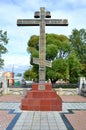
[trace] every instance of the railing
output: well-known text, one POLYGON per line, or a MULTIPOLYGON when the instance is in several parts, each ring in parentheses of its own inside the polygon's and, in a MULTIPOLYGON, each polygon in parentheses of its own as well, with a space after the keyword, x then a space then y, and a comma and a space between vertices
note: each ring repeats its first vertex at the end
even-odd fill
POLYGON ((62 89, 67 88, 75 88, 73 89, 78 88, 78 84, 60 84, 56 83, 51 85, 53 85, 53 88, 64 88, 62 89))

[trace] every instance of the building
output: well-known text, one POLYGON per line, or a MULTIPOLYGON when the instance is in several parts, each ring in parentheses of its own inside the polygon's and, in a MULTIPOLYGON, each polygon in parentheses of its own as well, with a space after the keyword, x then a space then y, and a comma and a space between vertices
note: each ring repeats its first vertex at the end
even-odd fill
POLYGON ((14 73, 12 72, 4 72, 4 76, 8 79, 8 87, 10 85, 14 85, 14 73))

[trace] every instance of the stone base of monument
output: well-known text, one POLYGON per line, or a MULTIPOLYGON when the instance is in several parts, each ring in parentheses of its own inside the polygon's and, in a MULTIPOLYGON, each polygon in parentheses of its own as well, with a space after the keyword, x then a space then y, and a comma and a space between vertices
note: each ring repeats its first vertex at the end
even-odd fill
POLYGON ((52 89, 52 85, 51 84, 47 84, 47 83, 45 84, 33 84, 32 86, 32 90, 28 91, 27 92, 27 96, 26 94, 25 98, 22 99, 21 108, 22 110, 37 111, 62 111, 62 99, 58 96, 60 95, 57 95, 55 90, 52 89))

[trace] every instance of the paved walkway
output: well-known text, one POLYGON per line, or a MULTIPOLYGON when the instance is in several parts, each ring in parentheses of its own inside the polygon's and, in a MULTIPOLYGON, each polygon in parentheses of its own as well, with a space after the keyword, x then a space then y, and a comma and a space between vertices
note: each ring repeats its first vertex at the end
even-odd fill
POLYGON ((59 112, 55 111, 47 111, 41 112, 43 111, 21 111, 20 108, 21 103, 20 102, 22 98, 22 96, 20 95, 6 95, 4 96, 0 96, 0 130, 86 130, 86 98, 76 95, 75 97, 73 96, 63 96, 61 97, 63 101, 63 106, 62 111, 59 112), (5 101, 6 98, 6 103, 5 101), (69 98, 69 103, 68 101, 69 98), (70 101, 71 98, 71 103, 70 101))

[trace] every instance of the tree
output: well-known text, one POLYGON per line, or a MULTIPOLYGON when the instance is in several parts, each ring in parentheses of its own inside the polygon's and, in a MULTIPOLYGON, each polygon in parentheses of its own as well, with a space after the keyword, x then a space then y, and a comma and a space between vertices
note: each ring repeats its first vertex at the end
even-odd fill
POLYGON ((24 79, 27 80, 35 80, 36 76, 37 78, 37 73, 33 72, 33 71, 29 69, 25 71, 24 74, 24 79))
MULTIPOLYGON (((68 54, 70 50, 69 40, 68 37, 64 36, 65 35, 50 34, 46 34, 46 59, 49 60, 53 60, 59 58, 66 58, 66 57, 68 54)), ((38 36, 35 35, 31 36, 30 40, 28 42, 28 47, 27 49, 28 53, 31 53, 31 58, 35 57, 39 57, 39 36, 38 36)))
MULTIPOLYGON (((70 51, 70 49, 69 38, 67 36, 54 34, 46 34, 46 51, 48 46, 49 46, 49 49, 47 50, 50 50, 50 46, 52 48, 52 45, 53 45, 55 49, 54 49, 52 49, 51 56, 52 58, 53 53, 52 52, 53 52, 54 52, 55 56, 54 56, 52 60, 54 59, 61 58, 66 58, 70 51), (54 50, 55 50, 55 53, 54 51, 54 50)), ((46 53, 47 57, 48 57, 48 55, 50 54, 46 53)))
POLYGON ((21 77, 22 75, 22 73, 19 73, 15 76, 21 77))
POLYGON ((57 44, 58 48, 58 53, 57 58, 60 58, 65 59, 68 55, 70 53, 70 49, 69 38, 65 37, 67 36, 62 35, 58 35, 58 40, 57 44))
POLYGON ((47 56, 46 54, 46 59, 51 61, 52 59, 53 61, 56 56, 58 52, 58 47, 56 45, 52 44, 48 45, 47 44, 46 51, 47 56))
MULTIPOLYGON (((65 79, 67 78, 67 72, 68 72, 66 67, 67 67, 66 61, 65 60, 67 56, 69 53, 70 47, 69 40, 66 36, 62 35, 52 34, 46 34, 46 59, 52 61, 52 68, 47 68, 46 71, 47 71, 46 75, 47 79, 51 79, 51 82, 56 82, 56 80, 60 78, 65 79)), ((33 35, 28 42, 28 46, 27 50, 30 54, 31 52, 31 62, 29 62, 33 65, 32 72, 33 72, 37 73, 36 77, 37 75, 37 79, 38 77, 38 65, 33 64, 33 57, 39 57, 39 37, 35 35, 33 35)))
POLYGON ((55 60, 52 62, 52 68, 47 68, 47 78, 51 80, 52 83, 54 83, 59 79, 61 79, 66 80, 68 77, 68 66, 67 61, 61 58, 59 58, 55 60))
POLYGON ((68 71, 69 69, 69 79, 70 83, 76 83, 78 81, 78 77, 80 77, 80 74, 82 70, 82 65, 79 61, 79 60, 74 52, 72 53, 70 53, 67 59, 68 64, 69 68, 68 71))
POLYGON ((7 34, 6 30, 4 33, 1 29, 0 31, 0 66, 1 68, 4 64, 4 60, 2 58, 2 54, 8 53, 7 52, 7 48, 4 46, 7 45, 8 41, 7 34))
POLYGON ((70 35, 70 42, 73 49, 76 53, 76 54, 80 60, 81 63, 86 63, 86 30, 85 29, 81 29, 79 30, 75 29, 72 31, 72 35, 70 35))
MULTIPOLYGON (((86 76, 86 31, 84 29, 80 29, 79 31, 76 29, 74 29, 72 33, 69 37, 69 38, 63 35, 51 34, 46 34, 46 59, 52 61, 52 67, 50 68, 47 67, 46 70, 46 79, 50 79, 52 83, 55 83, 58 79, 62 79, 65 80, 69 78, 69 80, 72 84, 73 83, 77 82, 79 76, 86 76)), ((28 42, 28 47, 27 49, 30 54, 31 52, 31 64, 33 65, 32 72, 35 72, 37 77, 36 77, 38 80, 38 72, 39 68, 38 65, 33 64, 33 57, 39 57, 39 36, 33 35, 28 42)))
POLYGON ((79 30, 75 29, 71 32, 73 33, 70 35, 70 42, 72 50, 73 51, 75 51, 76 55, 78 58, 83 67, 83 69, 81 73, 81 74, 86 77, 86 30, 85 29, 81 29, 79 30))

